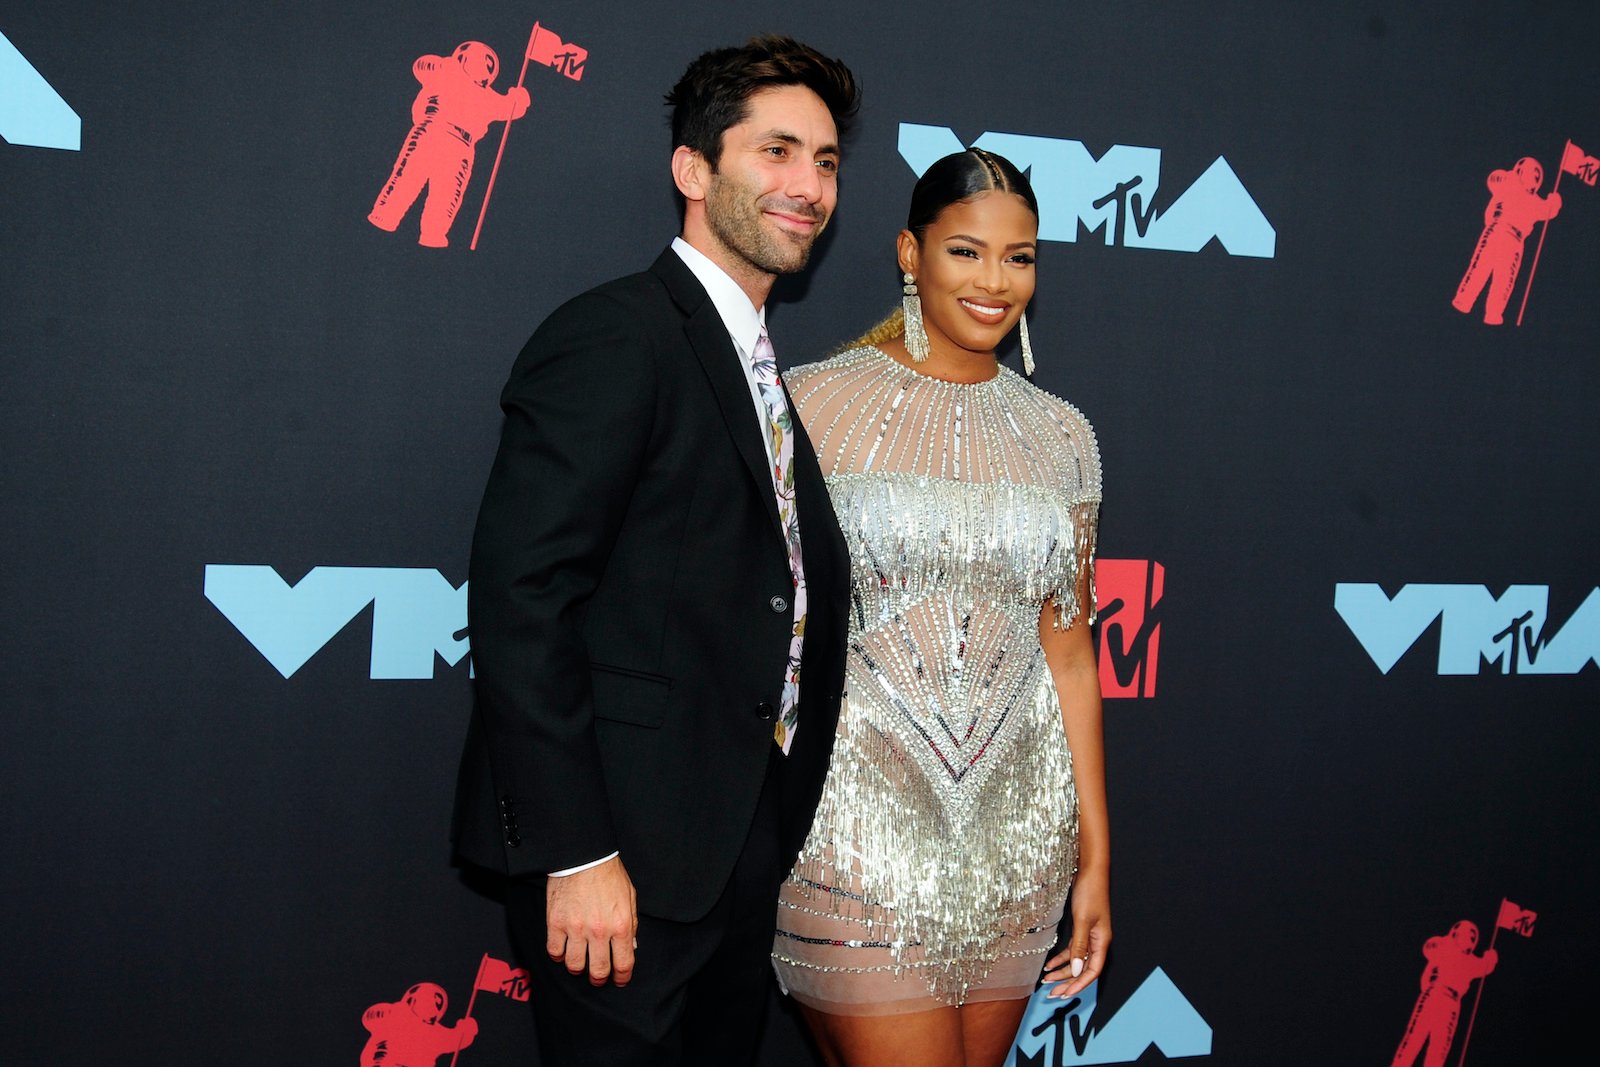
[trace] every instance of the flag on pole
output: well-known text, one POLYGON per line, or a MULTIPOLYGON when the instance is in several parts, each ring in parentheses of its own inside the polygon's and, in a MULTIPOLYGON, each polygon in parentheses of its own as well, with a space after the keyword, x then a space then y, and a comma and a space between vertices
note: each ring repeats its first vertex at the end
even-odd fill
POLYGON ((1511 930, 1524 937, 1531 937, 1537 916, 1534 911, 1527 910, 1503 898, 1497 921, 1497 927, 1511 930))
POLYGON ((588 54, 587 49, 564 41, 554 33, 537 24, 529 42, 527 58, 531 62, 553 68, 571 80, 581 81, 588 54))
POLYGON ((1597 178, 1600 178, 1600 159, 1586 154, 1580 147, 1569 140, 1565 146, 1561 167, 1562 171, 1572 174, 1591 187, 1596 185, 1597 178))
POLYGON ((513 968, 510 963, 485 955, 475 985, 475 989, 510 997, 519 1001, 528 1001, 530 993, 528 982, 530 972, 521 968, 513 968))

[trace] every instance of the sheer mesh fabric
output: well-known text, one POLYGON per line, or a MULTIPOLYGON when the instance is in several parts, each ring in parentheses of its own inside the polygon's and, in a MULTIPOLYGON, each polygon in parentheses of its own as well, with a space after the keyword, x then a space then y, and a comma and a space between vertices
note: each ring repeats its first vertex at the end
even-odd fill
POLYGON ((1057 697, 1037 639, 1042 608, 1053 601, 1055 625, 1070 626, 1092 602, 1091 572, 1100 490, 1099 460, 1092 429, 1079 412, 1003 368, 991 381, 963 384, 938 381, 865 346, 790 372, 788 385, 820 459, 851 552, 852 574, 847 692, 829 775, 811 834, 781 894, 773 963, 786 990, 804 1003, 840 1014, 884 1014, 1029 995, 1050 944, 1076 863, 1076 796, 1057 697))

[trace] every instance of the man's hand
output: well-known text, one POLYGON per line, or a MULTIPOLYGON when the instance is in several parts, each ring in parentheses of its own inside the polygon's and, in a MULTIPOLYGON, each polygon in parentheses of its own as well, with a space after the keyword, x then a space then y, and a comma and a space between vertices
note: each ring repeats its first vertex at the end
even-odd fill
POLYGON ((573 975, 588 973, 590 984, 599 987, 612 980, 619 988, 632 980, 637 919, 635 890, 619 856, 597 866, 571 875, 547 878, 547 951, 552 960, 563 961, 573 975))

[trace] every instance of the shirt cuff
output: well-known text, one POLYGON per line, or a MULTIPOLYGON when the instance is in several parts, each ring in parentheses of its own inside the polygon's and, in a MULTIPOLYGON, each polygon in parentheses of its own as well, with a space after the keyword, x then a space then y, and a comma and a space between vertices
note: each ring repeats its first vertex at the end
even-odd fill
POLYGON ((568 868, 562 870, 549 872, 549 877, 564 877, 596 867, 620 855, 615 851, 609 855, 581 865, 568 868))

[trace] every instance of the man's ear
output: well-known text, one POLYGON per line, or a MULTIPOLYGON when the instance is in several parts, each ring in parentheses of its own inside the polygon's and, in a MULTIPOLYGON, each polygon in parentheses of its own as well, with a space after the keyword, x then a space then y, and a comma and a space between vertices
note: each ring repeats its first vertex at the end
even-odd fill
POLYGON ((679 145, 672 155, 671 168, 674 182, 677 188, 687 201, 703 201, 707 194, 711 169, 704 156, 685 145, 679 145))
POLYGON ((897 238, 897 249, 899 266, 902 273, 908 273, 915 277, 918 273, 918 269, 921 249, 914 234, 909 230, 901 230, 897 238))

